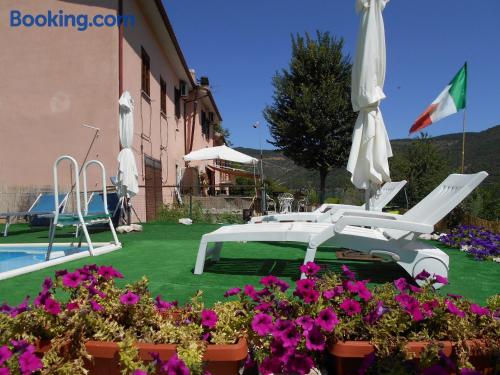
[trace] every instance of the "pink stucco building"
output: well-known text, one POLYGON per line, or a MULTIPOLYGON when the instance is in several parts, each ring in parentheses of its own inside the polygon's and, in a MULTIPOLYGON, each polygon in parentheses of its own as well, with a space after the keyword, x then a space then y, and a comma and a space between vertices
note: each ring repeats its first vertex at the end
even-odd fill
MULTIPOLYGON (((109 175, 116 175, 117 157, 120 150, 118 123, 118 99, 123 90, 129 90, 135 102, 134 122, 135 130, 133 149, 139 172, 140 194, 132 201, 141 220, 154 218, 158 206, 175 200, 173 189, 160 186, 175 185, 187 167, 181 157, 192 150, 212 146, 217 138, 213 128, 223 121, 208 85, 197 82, 194 72, 189 70, 161 0, 2 0, 0 4, 0 46, 3 52, 0 56, 0 175, 0 193, 35 191, 52 188, 52 164, 57 157, 63 154, 73 155, 82 165, 85 159, 98 159, 104 163, 109 175), (113 16, 132 16, 134 24, 110 27, 89 27, 79 31, 76 20, 65 27, 43 25, 44 18, 35 19, 37 15, 47 15, 49 11, 63 15, 84 15, 91 20, 111 20, 113 16), (18 11, 19 18, 32 14, 35 24, 12 26, 12 10, 18 11), (87 124, 100 129, 99 136, 91 146, 95 131, 81 125, 87 124)), ((207 172, 211 184, 219 184, 221 173, 213 173, 205 166, 212 161, 191 165, 184 177, 186 184, 198 184, 198 173, 207 172)), ((69 168, 62 172, 66 187, 71 185, 69 168)), ((94 176, 89 185, 97 187, 98 176, 94 176)))

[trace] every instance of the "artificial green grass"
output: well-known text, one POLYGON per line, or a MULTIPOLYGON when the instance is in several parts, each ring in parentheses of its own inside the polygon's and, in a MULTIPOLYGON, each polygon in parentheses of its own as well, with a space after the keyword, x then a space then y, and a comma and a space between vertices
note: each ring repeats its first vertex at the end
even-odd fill
MULTIPOLYGON (((203 290, 205 303, 209 305, 223 298, 224 291, 232 287, 242 287, 247 284, 257 284, 263 275, 273 274, 289 282, 297 280, 300 275, 298 268, 303 261, 305 251, 304 246, 281 243, 228 243, 224 245, 220 261, 216 263, 207 263, 203 275, 193 275, 193 269, 200 239, 203 234, 216 229, 218 225, 196 224, 189 226, 161 223, 163 224, 144 224, 144 232, 119 235, 123 248, 117 251, 96 257, 90 257, 70 262, 6 280, 0 281, 0 303, 18 304, 26 295, 36 296, 45 277, 52 276, 57 269, 66 269, 72 270, 85 264, 112 265, 124 274, 124 279, 117 282, 121 285, 139 280, 144 275, 148 277, 152 295, 161 294, 164 299, 185 302, 199 290, 203 290)), ((493 262, 476 262, 460 251, 440 246, 450 257, 449 285, 440 289, 440 293, 451 293, 463 295, 478 303, 484 303, 487 297, 499 292, 500 265, 493 262)), ((370 279, 372 285, 388 282, 408 275, 395 263, 370 262, 337 260, 334 251, 329 248, 319 248, 316 257, 316 262, 328 270, 340 272, 341 264, 347 264, 362 279, 370 279)), ((0 244, 8 243, 47 242, 47 230, 31 231, 26 225, 20 224, 11 226, 9 237, 0 237, 0 244)), ((72 237, 69 230, 57 231, 57 242, 70 242, 72 237)), ((92 234, 93 241, 108 241, 112 238, 108 231, 92 234)))

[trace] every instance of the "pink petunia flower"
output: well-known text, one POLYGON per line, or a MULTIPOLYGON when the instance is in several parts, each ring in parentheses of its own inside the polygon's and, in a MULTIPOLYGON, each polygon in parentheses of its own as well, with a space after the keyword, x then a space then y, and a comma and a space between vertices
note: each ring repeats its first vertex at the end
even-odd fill
POLYGON ((124 305, 134 305, 138 303, 140 299, 140 296, 130 291, 125 292, 120 298, 120 302, 124 305))
POLYGON ((272 356, 278 359, 283 362, 287 361, 290 355, 294 352, 294 348, 290 346, 285 346, 283 341, 280 339, 274 339, 271 343, 270 347, 272 356))
POLYGON ((264 336, 271 332, 272 328, 272 317, 269 315, 262 313, 260 313, 255 315, 252 321, 252 328, 258 335, 263 336, 264 336))
POLYGON ((267 375, 278 374, 282 372, 282 367, 283 363, 279 358, 272 356, 274 357, 266 357, 262 362, 259 367, 259 372, 263 375, 267 375))
POLYGON ((295 352, 288 360, 285 365, 286 367, 286 373, 290 374, 294 374, 305 375, 310 373, 314 365, 314 362, 312 358, 304 353, 295 352))
POLYGON ((136 369, 132 374, 133 375, 147 375, 149 374, 145 371, 140 369, 136 369))
POLYGON ((344 311, 347 315, 351 316, 359 314, 361 311, 361 305, 356 300, 350 299, 345 299, 340 305, 340 306, 344 311))
POLYGON ((314 319, 312 319, 309 315, 305 315, 296 319, 296 323, 300 326, 301 326, 304 331, 308 331, 308 330, 312 329, 312 328, 314 324, 314 319))
POLYGON ((341 266, 344 275, 349 279, 351 280, 355 280, 356 278, 356 277, 355 273, 350 270, 348 266, 344 265, 341 266))
POLYGON ((0 367, 0 375, 10 375, 10 370, 8 368, 4 367, 0 367))
POLYGON ((300 266, 300 271, 308 276, 313 276, 317 274, 320 271, 321 267, 315 263, 310 261, 300 266))
POLYGON ((408 284, 405 278, 404 279, 403 277, 396 280, 394 280, 394 284, 397 289, 401 292, 403 292, 408 288, 408 284))
POLYGON ((62 282, 64 286, 71 288, 77 288, 80 284, 82 280, 82 276, 78 270, 77 271, 70 273, 65 274, 62 279, 62 282))
POLYGON ((480 305, 475 304, 471 304, 470 307, 471 312, 479 316, 489 315, 490 314, 490 310, 489 309, 485 307, 481 307, 480 305))
POLYGON ((440 275, 435 274, 434 277, 434 281, 441 284, 446 285, 449 283, 447 278, 440 275))
POLYGON ((451 313, 457 316, 461 317, 465 317, 465 312, 459 309, 454 303, 449 300, 447 300, 446 303, 447 310, 451 313))
POLYGON ((428 273, 425 269, 415 276, 416 281, 417 280, 426 280, 430 277, 430 273, 428 273))
POLYGON ((61 311, 61 307, 60 303, 56 300, 49 297, 45 302, 44 307, 45 311, 53 315, 58 315, 61 311))
POLYGON ((10 358, 11 358, 13 354, 9 348, 5 345, 4 345, 0 347, 0 365, 1 365, 5 362, 10 358))
POLYGON ((316 324, 324 330, 328 332, 331 332, 339 322, 337 316, 333 310, 329 307, 328 307, 324 309, 318 314, 318 316, 315 321, 316 324))
POLYGON ((67 308, 68 311, 72 311, 78 309, 79 307, 79 306, 78 302, 72 302, 68 303, 66 308, 67 308))
POLYGON ((206 309, 201 312, 202 325, 208 328, 214 328, 216 325, 218 318, 217 314, 212 310, 206 309))
POLYGON ((257 302, 259 299, 259 298, 255 289, 253 286, 254 285, 247 284, 249 285, 245 285, 244 290, 244 294, 253 300, 257 302))
POLYGON ((177 305, 177 303, 175 302, 169 302, 161 299, 161 295, 158 295, 155 299, 155 305, 156 309, 160 312, 163 312, 177 305))
POLYGON ((42 286, 43 290, 48 290, 52 288, 53 284, 52 278, 48 277, 46 279, 45 277, 43 284, 42 282, 42 286))
POLYGON ((366 286, 366 284, 362 281, 357 281, 356 283, 358 291, 357 292, 358 296, 365 301, 369 301, 372 297, 372 293, 371 292, 366 286))
POLYGON ((169 362, 164 363, 161 369, 165 373, 168 375, 188 375, 191 373, 190 372, 188 368, 182 360, 178 358, 177 354, 176 353, 167 361, 169 362))
POLYGON ((224 297, 227 297, 236 295, 240 293, 241 291, 241 289, 237 287, 227 290, 224 294, 224 297))
POLYGON ((325 341, 326 343, 325 337, 318 326, 314 326, 313 328, 305 333, 306 341, 306 348, 310 350, 316 351, 320 351, 324 350, 325 346, 325 341))
POLYGON ((19 366, 23 374, 29 374, 35 371, 42 369, 43 365, 42 362, 36 355, 29 351, 25 352, 19 356, 19 366))
POLYGON ((99 303, 92 299, 89 302, 93 311, 97 311, 96 312, 104 310, 104 309, 99 303))
POLYGON ((123 274, 122 274, 111 266, 100 266, 98 269, 97 273, 103 277, 107 280, 109 280, 115 278, 123 278, 123 274))

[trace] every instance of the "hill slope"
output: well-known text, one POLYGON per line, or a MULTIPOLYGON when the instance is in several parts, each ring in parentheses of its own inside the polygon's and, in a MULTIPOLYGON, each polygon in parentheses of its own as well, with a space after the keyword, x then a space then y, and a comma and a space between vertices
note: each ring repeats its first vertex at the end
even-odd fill
MULTIPOLYGON (((480 132, 466 132, 465 165, 465 171, 470 173, 485 170, 491 175, 485 182, 490 183, 500 183, 500 125, 499 125, 480 132)), ((277 181, 290 188, 295 189, 311 186, 315 188, 319 185, 318 172, 307 170, 298 166, 280 152, 275 150, 263 150, 265 176, 277 181)), ((451 173, 460 169, 461 159, 462 132, 434 137, 433 140, 448 160, 451 173)), ((327 186, 341 187, 350 185, 350 174, 343 168, 334 170, 330 173, 327 179, 327 186)), ((401 153, 411 143, 413 139, 399 139, 391 141, 394 154, 401 153)), ((252 148, 237 148, 237 150, 257 158, 260 158, 260 151, 252 148)))

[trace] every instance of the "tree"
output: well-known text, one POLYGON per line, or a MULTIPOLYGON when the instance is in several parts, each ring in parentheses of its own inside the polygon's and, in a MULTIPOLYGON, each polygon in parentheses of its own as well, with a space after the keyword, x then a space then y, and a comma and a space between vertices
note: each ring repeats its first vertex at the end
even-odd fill
POLYGON ((327 32, 318 32, 315 40, 308 35, 292 37, 292 56, 288 70, 284 69, 273 77, 274 93, 273 97, 274 103, 264 109, 264 116, 268 123, 273 140, 268 142, 275 146, 298 165, 318 171, 320 176, 320 202, 324 201, 326 176, 332 168, 344 167, 347 161, 350 149, 352 131, 356 118, 351 105, 350 94, 351 70, 352 66, 349 56, 343 54, 344 40, 333 37, 327 32))
POLYGON ((444 180, 449 171, 449 163, 434 143, 432 139, 425 133, 421 133, 420 137, 416 139, 410 144, 405 153, 398 153, 390 160, 391 180, 398 181, 404 179, 408 181, 406 188, 409 206, 412 207, 422 199, 444 180))

